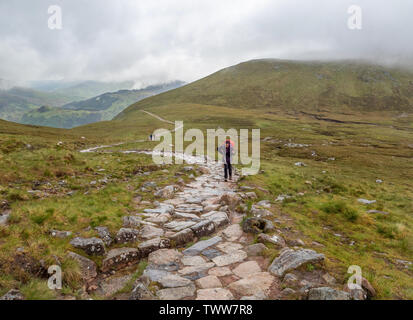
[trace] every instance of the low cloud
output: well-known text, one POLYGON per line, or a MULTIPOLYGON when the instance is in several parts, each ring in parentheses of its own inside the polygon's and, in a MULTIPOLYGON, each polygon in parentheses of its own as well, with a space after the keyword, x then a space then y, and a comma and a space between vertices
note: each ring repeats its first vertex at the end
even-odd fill
POLYGON ((120 1, 102 0, 56 0, 52 2, 44 0, 27 1, 0 1, 0 78, 18 81, 49 79, 83 80, 88 79, 110 81, 134 80, 138 83, 148 84, 178 79, 192 81, 230 65, 257 58, 308 59, 364 59, 382 63, 412 65, 413 45, 411 39, 413 2, 402 0, 387 1, 383 0, 280 0, 276 1, 264 0, 211 0, 207 1, 173 0, 146 1, 124 0, 120 1), (63 28, 59 30, 50 30, 47 23, 49 16, 47 10, 50 5, 58 5, 62 8, 63 28), (352 5, 359 5, 362 10, 362 30, 351 30, 347 28, 348 8, 352 5))

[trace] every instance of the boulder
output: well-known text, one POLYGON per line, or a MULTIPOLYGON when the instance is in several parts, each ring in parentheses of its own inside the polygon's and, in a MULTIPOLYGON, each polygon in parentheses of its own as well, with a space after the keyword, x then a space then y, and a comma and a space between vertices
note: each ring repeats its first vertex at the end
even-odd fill
POLYGON ((228 206, 230 210, 235 210, 235 209, 239 204, 241 201, 241 200, 240 196, 235 193, 226 193, 221 197, 220 202, 222 205, 226 205, 228 206))
POLYGON ((73 247, 78 248, 83 250, 89 255, 104 255, 105 253, 105 249, 103 241, 101 239, 93 237, 94 238, 86 238, 76 237, 70 241, 70 243, 73 247))
POLYGON ((275 229, 272 222, 269 220, 258 217, 251 217, 244 220, 242 226, 243 231, 247 233, 252 233, 256 234, 274 231, 275 229))
POLYGON ((24 296, 20 293, 20 291, 16 289, 11 289, 11 290, 6 293, 6 294, 1 297, 0 296, 0 300, 25 300, 24 296))
POLYGON ((323 287, 319 288, 313 288, 309 290, 308 296, 308 300, 350 300, 350 294, 346 292, 338 290, 328 287, 323 287))
POLYGON ((219 288, 210 288, 208 289, 200 289, 197 291, 197 295, 196 300, 232 300, 235 298, 234 297, 231 292, 227 289, 219 288))
POLYGON ((258 235, 257 240, 258 241, 262 243, 270 243, 275 245, 276 247, 281 248, 285 247, 286 245, 285 240, 279 235, 272 235, 272 236, 265 234, 262 233, 258 235))
POLYGON ((247 252, 248 256, 258 256, 262 254, 260 253, 264 253, 262 252, 268 248, 262 243, 255 243, 257 244, 253 244, 246 247, 245 250, 247 252))
POLYGON ((102 239, 106 246, 110 246, 113 242, 114 241, 107 227, 105 227, 99 226, 101 227, 96 227, 95 229, 98 233, 99 237, 102 239))
POLYGON ((146 225, 142 227, 139 233, 139 235, 142 239, 147 240, 159 237, 161 237, 164 235, 164 231, 162 228, 158 228, 150 225, 146 225))
POLYGON ((236 293, 240 296, 249 296, 264 293, 266 296, 269 292, 271 287, 274 282, 275 278, 274 276, 267 272, 258 272, 260 273, 251 274, 242 279, 232 283, 228 287, 229 289, 236 293))
POLYGON ((123 227, 126 228, 135 228, 140 226, 142 221, 143 220, 139 217, 135 216, 124 216, 123 219, 123 227))
POLYGON ((221 267, 222 266, 226 266, 235 263, 240 262, 247 258, 247 255, 245 251, 240 250, 236 250, 224 255, 218 256, 212 259, 212 260, 217 266, 221 267))
POLYGON ((89 282, 94 279, 97 275, 97 268, 95 262, 74 252, 69 252, 68 255, 71 258, 76 261, 79 265, 82 277, 82 278, 86 283, 89 282))
POLYGON ((184 255, 188 255, 193 256, 198 255, 204 250, 209 247, 214 245, 223 240, 222 239, 222 238, 218 236, 216 236, 212 238, 206 240, 200 241, 196 243, 190 247, 184 250, 183 253, 184 255))
POLYGON ((195 236, 192 230, 188 228, 169 236, 169 238, 170 240, 175 242, 174 243, 178 246, 179 246, 192 241, 193 240, 195 236))
POLYGON ((206 220, 208 221, 202 221, 190 227, 190 229, 194 232, 195 236, 199 238, 205 236, 209 235, 215 232, 215 225, 213 221, 206 220))
POLYGON ((102 263, 102 271, 105 272, 112 270, 118 270, 138 262, 141 256, 139 250, 134 248, 116 248, 118 249, 113 249, 109 251, 106 257, 102 263))
POLYGON ((50 230, 49 232, 52 237, 59 238, 63 239, 71 236, 72 234, 72 232, 68 231, 51 230, 50 230))
POLYGON ((138 240, 139 233, 140 235, 139 230, 130 228, 121 228, 118 232, 115 238, 117 243, 124 244, 122 243, 135 242, 138 240))
POLYGON ((141 243, 138 246, 139 252, 140 250, 141 257, 145 257, 149 255, 150 253, 159 249, 168 248, 170 247, 170 241, 171 240, 158 237, 141 243))
POLYGON ((208 275, 208 276, 200 278, 195 281, 196 285, 201 289, 216 288, 222 287, 222 283, 221 282, 217 277, 212 275, 208 275))
POLYGON ((281 251, 281 254, 273 261, 268 269, 269 272, 275 275, 280 277, 289 271, 296 269, 303 265, 310 263, 318 263, 324 261, 324 255, 309 249, 303 249, 295 250, 288 248, 286 248, 281 251))

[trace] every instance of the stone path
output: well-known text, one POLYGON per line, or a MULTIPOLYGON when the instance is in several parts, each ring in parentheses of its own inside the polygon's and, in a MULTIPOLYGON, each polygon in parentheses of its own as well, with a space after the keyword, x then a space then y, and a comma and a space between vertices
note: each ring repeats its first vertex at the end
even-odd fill
MULTIPOLYGON (((124 225, 113 239, 105 228, 97 229, 101 238, 82 239, 77 237, 71 241, 72 245, 83 250, 88 254, 104 255, 101 270, 102 276, 98 276, 90 282, 89 291, 105 291, 104 288, 110 288, 110 293, 121 289, 127 279, 124 274, 118 277, 117 272, 127 267, 134 272, 133 266, 143 259, 147 259, 148 264, 141 277, 135 282, 132 292, 125 298, 134 299, 153 299, 170 300, 193 299, 201 300, 264 299, 308 298, 335 299, 365 298, 362 293, 357 296, 355 291, 344 292, 337 287, 335 279, 326 272, 323 267, 313 270, 315 265, 322 264, 325 256, 312 250, 300 248, 305 244, 299 239, 287 243, 284 239, 281 231, 274 227, 273 222, 264 218, 273 218, 270 201, 262 201, 253 205, 251 212, 253 217, 246 218, 244 214, 238 212, 244 200, 257 198, 251 190, 247 192, 237 191, 236 174, 233 182, 223 182, 222 164, 215 162, 205 162, 204 158, 173 154, 188 162, 197 164, 202 174, 183 187, 168 186, 156 192, 163 200, 154 208, 144 208, 135 214, 124 217, 124 225), (267 249, 265 242, 280 250, 278 256, 270 263, 263 253, 267 249), (127 247, 104 250, 113 243, 128 245, 127 247), (253 244, 253 236, 247 233, 256 234, 262 243, 253 244), (302 268, 310 263, 312 268, 302 268)), ((78 256, 78 261, 88 269, 83 272, 90 277, 89 269, 96 273, 90 259, 78 256)), ((122 151, 126 153, 137 152, 151 154, 145 151, 122 151)), ((184 170, 189 172, 194 169, 188 165, 184 170)), ((93 152, 99 148, 91 148, 84 152, 93 152)))

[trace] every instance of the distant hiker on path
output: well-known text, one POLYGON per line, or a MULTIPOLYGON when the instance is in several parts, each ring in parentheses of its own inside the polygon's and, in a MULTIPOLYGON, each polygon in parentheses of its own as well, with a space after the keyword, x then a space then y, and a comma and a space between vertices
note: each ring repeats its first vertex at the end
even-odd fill
POLYGON ((227 139, 224 144, 223 144, 218 148, 217 149, 220 154, 222 154, 222 157, 224 165, 224 177, 226 183, 227 179, 232 180, 232 160, 233 156, 235 153, 234 148, 234 144, 231 140, 227 139))

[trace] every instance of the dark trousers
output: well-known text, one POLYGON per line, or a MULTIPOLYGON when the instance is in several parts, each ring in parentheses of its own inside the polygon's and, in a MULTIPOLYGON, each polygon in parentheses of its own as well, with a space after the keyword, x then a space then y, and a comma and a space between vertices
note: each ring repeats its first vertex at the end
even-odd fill
POLYGON ((226 163, 228 164, 224 164, 224 178, 227 179, 229 174, 229 178, 232 178, 232 167, 231 163, 226 163))

